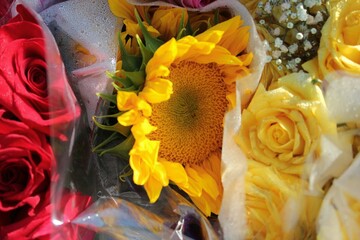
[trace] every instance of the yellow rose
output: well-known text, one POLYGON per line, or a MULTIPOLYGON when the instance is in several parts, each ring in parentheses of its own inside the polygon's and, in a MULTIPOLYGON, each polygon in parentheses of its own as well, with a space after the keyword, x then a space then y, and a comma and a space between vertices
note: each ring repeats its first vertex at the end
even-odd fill
POLYGON ((303 68, 316 76, 321 78, 326 77, 326 75, 332 72, 342 70, 351 73, 360 74, 360 0, 343 0, 341 1, 331 1, 329 8, 330 16, 327 21, 322 30, 322 35, 317 58, 304 64, 303 68))
POLYGON ((266 166, 253 160, 248 160, 248 168, 245 177, 245 203, 247 228, 246 235, 246 239, 265 239, 269 240, 276 239, 310 239, 311 236, 315 236, 315 222, 323 197, 322 195, 316 196, 310 196, 306 194, 306 183, 303 179, 290 174, 286 174, 279 172, 273 167, 266 166))
POLYGON ((240 129, 235 138, 235 139, 249 159, 253 159, 266 165, 275 167, 279 172, 294 174, 301 176, 304 162, 306 157, 309 152, 317 147, 319 138, 322 133, 335 133, 336 128, 335 123, 328 121, 326 108, 321 90, 317 85, 315 85, 309 75, 304 73, 294 73, 284 76, 278 80, 278 87, 268 91, 260 84, 255 94, 248 107, 242 113, 241 125, 240 129))

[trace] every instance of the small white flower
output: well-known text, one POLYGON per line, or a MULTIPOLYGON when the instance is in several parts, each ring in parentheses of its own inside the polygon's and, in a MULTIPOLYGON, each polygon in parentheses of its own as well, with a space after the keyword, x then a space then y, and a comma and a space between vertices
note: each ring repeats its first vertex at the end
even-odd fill
POLYGON ((271 14, 272 10, 272 7, 270 3, 268 2, 266 2, 264 9, 266 13, 271 14))
POLYGON ((292 29, 294 25, 292 22, 288 22, 287 24, 287 28, 292 29))
POLYGON ((296 39, 301 40, 302 40, 304 36, 303 35, 302 33, 297 33, 296 35, 296 39))
POLYGON ((288 48, 284 45, 280 45, 282 46, 280 48, 281 52, 286 53, 288 52, 288 48))
POLYGON ((273 59, 278 59, 281 55, 281 51, 277 50, 273 51, 272 50, 272 55, 273 59))
POLYGON ((274 62, 278 65, 280 65, 282 62, 282 60, 280 59, 278 59, 274 62))
POLYGON ((311 7, 315 6, 316 3, 315 0, 305 0, 304 3, 304 5, 308 8, 313 8, 311 7))
POLYGON ((280 28, 278 27, 274 29, 272 33, 274 36, 279 36, 280 34, 280 28))
POLYGON ((301 21, 306 21, 308 17, 307 10, 305 9, 304 8, 302 4, 301 3, 296 6, 298 19, 301 21))
POLYGON ((277 48, 280 48, 283 44, 283 40, 281 40, 278 36, 275 40, 274 46, 277 48))
POLYGON ((289 2, 285 2, 281 4, 281 9, 284 11, 288 9, 290 9, 291 6, 289 2))
POLYGON ((323 21, 324 19, 322 13, 319 11, 318 11, 315 17, 315 22, 318 23, 323 21))
POLYGON ((311 25, 315 25, 316 24, 315 19, 312 15, 308 15, 308 17, 306 21, 306 24, 311 25))
POLYGON ((288 49, 291 54, 293 54, 298 50, 298 46, 295 42, 294 44, 290 45, 288 49))
POLYGON ((287 13, 284 13, 280 16, 279 21, 280 23, 285 22, 289 19, 288 18, 286 14, 287 13))
POLYGON ((298 64, 296 64, 294 59, 290 59, 292 60, 288 61, 288 65, 291 70, 295 70, 293 69, 297 67, 295 66, 298 64))
POLYGON ((312 48, 312 46, 310 42, 311 41, 305 40, 304 43, 304 50, 306 51, 312 48))
POLYGON ((313 34, 316 34, 317 33, 317 29, 315 28, 311 28, 310 32, 313 34))

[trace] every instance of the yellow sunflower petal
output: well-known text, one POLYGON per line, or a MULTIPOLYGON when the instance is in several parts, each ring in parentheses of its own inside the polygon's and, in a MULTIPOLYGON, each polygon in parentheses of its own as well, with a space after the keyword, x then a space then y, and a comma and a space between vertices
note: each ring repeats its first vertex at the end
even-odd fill
POLYGON ((247 27, 240 27, 235 31, 232 33, 225 33, 222 39, 218 45, 219 45, 227 49, 234 55, 236 55, 240 53, 245 50, 248 44, 250 36, 249 31, 250 27, 246 26, 247 27))
POLYGON ((153 167, 156 163, 158 159, 159 143, 160 145, 159 141, 152 141, 146 138, 142 138, 142 139, 136 141, 133 148, 130 152, 130 156, 135 155, 140 157, 143 162, 147 164, 150 168, 153 167))
POLYGON ((140 137, 145 136, 156 130, 156 127, 152 126, 147 118, 141 118, 141 120, 140 120, 131 128, 131 132, 133 133, 135 139, 137 139, 140 137))
POLYGON ((183 166, 179 163, 167 161, 161 161, 161 162, 165 168, 170 180, 177 184, 186 184, 188 181, 188 177, 186 172, 183 166))
POLYGON ((228 50, 224 48, 219 46, 215 46, 215 47, 211 52, 209 55, 201 55, 196 58, 196 62, 199 63, 207 63, 214 62, 221 65, 237 65, 241 66, 242 64, 242 62, 235 56, 231 54, 228 50))
POLYGON ((129 163, 133 171, 133 180, 135 184, 140 185, 144 185, 148 180, 150 176, 150 171, 149 167, 145 164, 139 156, 135 155, 130 155, 129 163))
POLYGON ((154 178, 152 177, 150 177, 148 181, 145 183, 144 187, 146 191, 150 201, 150 203, 154 203, 159 198, 162 188, 163 187, 161 183, 154 178))
MULTIPOLYGON (((179 45, 180 46, 185 45, 190 46, 185 50, 187 51, 184 51, 185 49, 182 51, 177 55, 177 61, 181 61, 184 60, 197 62, 198 57, 204 55, 208 56, 216 46, 214 43, 206 42, 201 42, 195 39, 194 37, 190 36, 186 36, 178 41, 179 45)), ((210 62, 212 61, 207 61, 210 62)))
POLYGON ((167 65, 162 65, 162 63, 156 62, 153 63, 155 64, 151 69, 151 71, 147 72, 146 81, 146 85, 148 82, 152 82, 155 81, 160 78, 167 77, 169 74, 170 73, 167 65))
POLYGON ((188 183, 183 185, 179 185, 189 196, 200 197, 202 192, 202 184, 200 176, 199 176, 195 170, 190 167, 186 166, 185 169, 186 172, 188 176, 188 183))
POLYGON ((170 66, 170 64, 174 61, 177 54, 177 50, 176 41, 173 37, 172 39, 162 45, 158 48, 154 54, 154 55, 149 61, 147 64, 146 69, 147 79, 152 78, 153 78, 152 73, 153 72, 149 70, 156 69, 157 72, 158 71, 157 67, 162 65, 166 66, 170 66))
POLYGON ((138 111, 133 109, 131 110, 130 110, 117 117, 118 122, 122 125, 125 126, 129 126, 133 125, 138 122, 140 116, 138 111))
POLYGON ((142 112, 145 117, 149 117, 151 115, 152 111, 151 105, 143 99, 141 98, 139 98, 137 104, 138 109, 142 111, 142 112))
POLYGON ((152 174, 155 179, 163 185, 161 186, 167 186, 169 183, 169 179, 167 175, 168 175, 166 169, 162 163, 157 161, 153 167, 153 174, 152 174))
POLYGON ((211 208, 209 204, 204 198, 203 196, 199 197, 190 196, 191 199, 194 203, 201 211, 202 212, 207 216, 207 217, 211 215, 211 208))
MULTIPOLYGON (((221 23, 217 24, 206 31, 196 36, 196 38, 200 41, 209 41, 214 40, 213 44, 214 42, 215 44, 219 43, 225 36, 228 38, 234 38, 234 36, 231 36, 234 31, 233 29, 239 28, 243 23, 239 15, 234 17, 221 23), (222 36, 218 39, 217 39, 212 36, 214 32, 218 32, 216 33, 222 36)), ((239 40, 238 38, 235 39, 239 40)))
POLYGON ((148 101, 148 102, 153 103, 159 103, 168 100, 173 92, 172 86, 172 82, 166 79, 162 79, 160 78, 155 81, 149 81, 140 93, 139 96, 140 96, 148 101))
POLYGON ((201 181, 201 183, 203 187, 203 191, 207 192, 212 199, 216 199, 218 196, 220 192, 218 188, 218 185, 214 178, 207 173, 202 167, 198 166, 194 165, 196 166, 192 166, 195 171, 196 171, 200 178, 199 181, 201 181))
POLYGON ((125 19, 131 19, 135 20, 134 16, 134 12, 135 8, 134 5, 130 4, 125 0, 108 0, 109 7, 111 11, 115 16, 125 19))
POLYGON ((203 42, 208 42, 216 44, 217 43, 221 40, 224 33, 224 31, 214 30, 210 30, 209 28, 209 30, 203 33, 198 35, 195 37, 198 41, 203 42))
POLYGON ((135 108, 137 103, 137 99, 138 97, 134 92, 118 91, 117 94, 117 106, 120 111, 126 111, 135 108))
MULTIPOLYGON (((137 35, 139 35, 142 39, 143 35, 141 29, 137 21, 134 21, 130 19, 125 19, 123 22, 126 27, 126 34, 131 36, 134 37, 137 35)), ((150 25, 146 22, 143 22, 144 25, 146 29, 150 34, 150 35, 154 37, 158 37, 160 35, 159 31, 154 28, 154 27, 150 25)))
POLYGON ((245 54, 243 54, 238 57, 241 62, 242 60, 242 65, 245 66, 249 66, 253 59, 253 57, 254 57, 252 52, 245 54))

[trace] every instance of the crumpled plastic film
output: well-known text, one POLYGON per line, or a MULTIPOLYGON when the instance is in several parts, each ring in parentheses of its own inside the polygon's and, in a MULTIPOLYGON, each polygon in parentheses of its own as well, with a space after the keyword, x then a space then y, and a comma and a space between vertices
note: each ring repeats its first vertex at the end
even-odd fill
POLYGON ((330 240, 334 239, 347 239, 352 240, 359 239, 360 233, 360 190, 359 186, 360 178, 359 172, 360 170, 360 154, 358 154, 350 167, 346 170, 342 176, 334 180, 332 185, 323 201, 322 207, 321 207, 317 223, 318 234, 317 239, 321 240, 324 239, 330 240))
MULTIPOLYGON (((50 179, 51 187, 44 189, 46 195, 43 208, 40 213, 45 220, 41 223, 42 219, 37 221, 42 224, 49 225, 46 218, 46 214, 51 213, 52 222, 58 224, 59 228, 57 232, 58 236, 68 236, 69 232, 65 231, 61 228, 62 225, 68 223, 66 214, 62 204, 69 200, 69 203, 77 198, 76 193, 73 195, 65 195, 73 191, 79 191, 75 187, 74 182, 69 183, 68 172, 76 158, 79 158, 78 143, 78 139, 82 137, 84 133, 81 128, 81 112, 79 103, 68 81, 67 75, 62 57, 54 37, 40 15, 36 12, 60 1, 50 1, 38 8, 38 1, 22 0, 16 0, 11 7, 11 12, 13 15, 17 14, 16 9, 19 4, 23 5, 21 9, 31 16, 41 27, 44 38, 46 69, 46 78, 47 82, 43 90, 47 90, 47 94, 42 100, 47 104, 48 108, 42 119, 45 127, 50 127, 49 141, 51 142, 51 147, 55 157, 51 163, 52 170, 52 174, 50 179)), ((53 234, 50 227, 42 234, 53 234)), ((79 236, 73 236, 75 240, 79 236)), ((77 207, 72 206, 72 210, 77 207)), ((71 227, 70 224, 65 227, 71 227)))
POLYGON ((241 108, 237 106, 244 106, 248 102, 255 91, 259 82, 265 63, 266 50, 263 42, 256 31, 255 25, 251 15, 245 7, 237 1, 232 1, 221 0, 212 3, 202 9, 202 11, 208 11, 220 7, 225 7, 229 8, 233 15, 240 15, 244 21, 244 24, 250 26, 250 38, 247 50, 255 55, 250 66, 251 74, 242 78, 237 80, 236 97, 237 104, 236 107, 225 115, 222 151, 222 181, 224 189, 224 193, 222 202, 222 206, 219 215, 219 219, 224 235, 224 239, 243 239, 246 234, 246 214, 244 210, 245 198, 245 173, 247 169, 246 157, 233 139, 234 134, 239 130, 241 119, 241 108))
POLYGON ((182 239, 202 239, 217 240, 218 238, 208 220, 186 200, 180 195, 170 188, 165 188, 158 202, 154 204, 149 204, 147 199, 143 198, 135 192, 124 192, 118 197, 101 197, 73 222, 79 225, 96 231, 113 239, 182 239))
POLYGON ((117 50, 117 37, 116 32, 120 25, 110 11, 106 0, 89 1, 85 0, 75 0, 62 2, 54 5, 41 12, 44 22, 48 25, 56 39, 58 44, 68 72, 72 74, 70 78, 74 90, 79 93, 81 102, 85 107, 88 117, 87 119, 91 127, 92 123, 91 118, 95 112, 98 101, 96 94, 100 92, 106 93, 112 92, 111 82, 106 75, 106 71, 115 71, 117 50))
POLYGON ((360 104, 357 99, 360 93, 359 80, 358 76, 347 74, 339 71, 327 76, 324 82, 324 96, 330 118, 338 124, 338 132, 336 136, 322 136, 320 143, 321 147, 321 151, 318 155, 321 157, 315 159, 314 155, 310 155, 308 159, 309 167, 308 172, 309 184, 309 190, 313 192, 321 192, 324 185, 333 178, 340 177, 343 172, 350 166, 354 159, 353 154, 352 144, 354 136, 360 135, 360 129, 350 126, 353 125, 359 124, 360 120, 360 104))

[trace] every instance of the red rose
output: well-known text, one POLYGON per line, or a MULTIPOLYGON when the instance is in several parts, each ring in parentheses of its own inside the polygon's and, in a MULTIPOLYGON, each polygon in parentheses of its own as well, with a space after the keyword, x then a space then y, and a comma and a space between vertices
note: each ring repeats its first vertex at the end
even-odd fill
MULTIPOLYGON (((58 207, 63 211, 63 223, 56 226, 53 225, 51 220, 52 214, 55 209, 54 204, 49 204, 43 207, 41 211, 36 215, 32 217, 26 218, 21 221, 5 227, 0 228, 0 237, 5 240, 16 239, 45 239, 60 240, 67 239, 72 240, 83 239, 81 240, 93 239, 94 233, 89 230, 71 223, 71 221, 77 217, 91 202, 91 197, 78 193, 74 193, 67 191, 65 191, 61 199, 58 203, 58 207)), ((48 195, 46 199, 50 199, 48 195)))
POLYGON ((7 109, 11 111, 22 121, 31 127, 46 134, 66 140, 66 134, 63 133, 73 121, 80 113, 79 107, 76 102, 71 90, 68 84, 63 65, 55 44, 51 36, 47 34, 47 38, 44 38, 44 32, 42 28, 36 21, 35 17, 22 5, 17 6, 18 15, 0 28, 0 103, 7 109))
POLYGON ((7 225, 29 216, 34 216, 39 210, 41 204, 44 199, 44 195, 49 191, 51 178, 51 168, 55 163, 51 147, 48 142, 45 135, 36 132, 25 124, 16 120, 13 114, 3 109, 0 109, 0 217, 0 225, 7 225))

